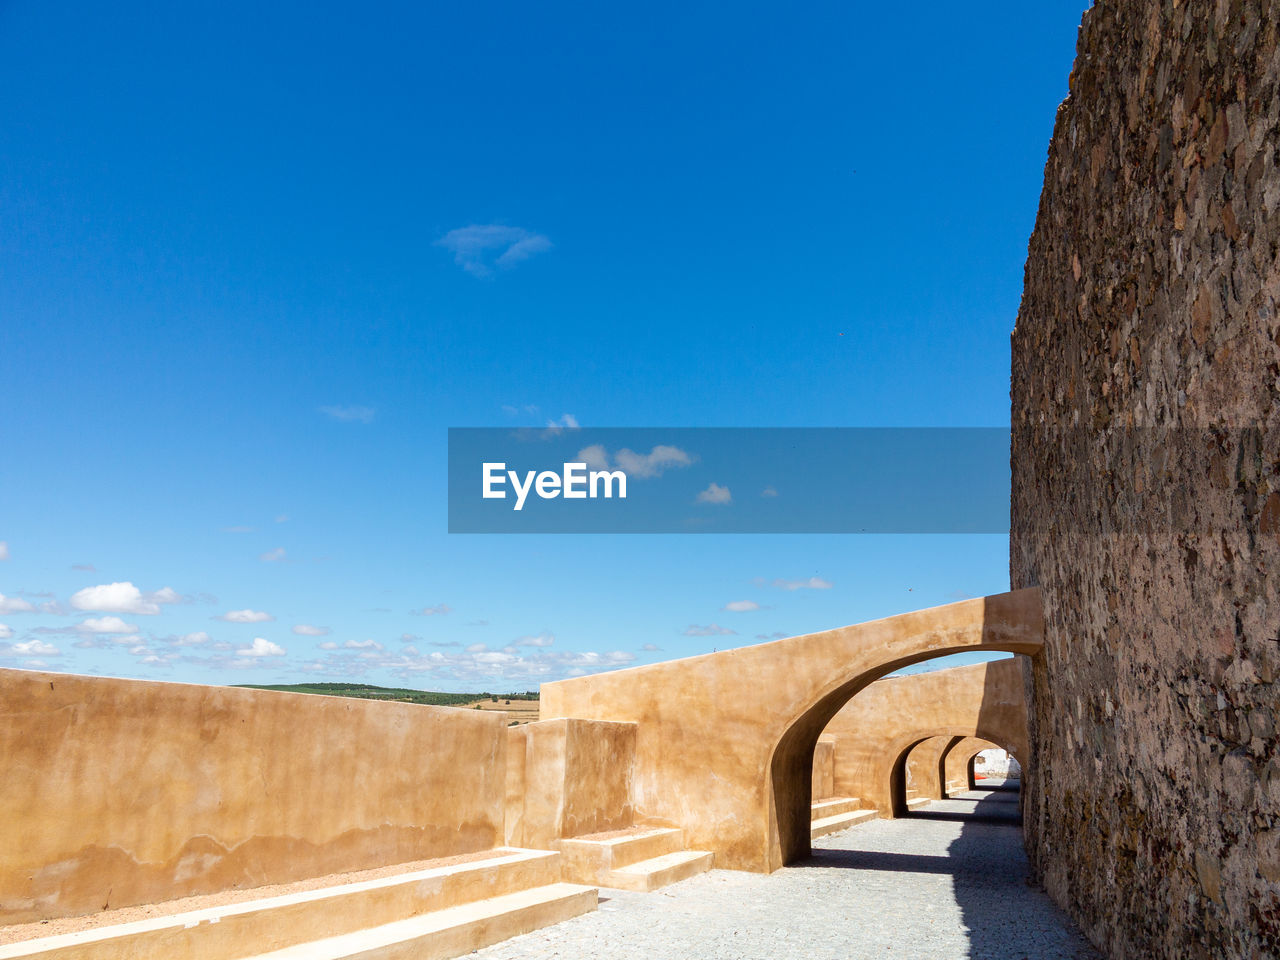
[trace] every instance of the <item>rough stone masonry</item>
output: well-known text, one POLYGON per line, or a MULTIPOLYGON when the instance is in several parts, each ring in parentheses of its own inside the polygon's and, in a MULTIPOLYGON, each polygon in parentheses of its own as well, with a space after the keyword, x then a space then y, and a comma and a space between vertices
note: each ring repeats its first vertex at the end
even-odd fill
POLYGON ((1113 958, 1280 956, 1280 498, 1280 54, 1276 45, 1280 5, 1272 0, 1099 0, 1085 16, 1067 98, 1057 114, 1012 346, 1012 586, 1041 586, 1046 609, 1045 653, 1029 671, 1032 747, 1025 826, 1032 867, 1051 894, 1113 958))

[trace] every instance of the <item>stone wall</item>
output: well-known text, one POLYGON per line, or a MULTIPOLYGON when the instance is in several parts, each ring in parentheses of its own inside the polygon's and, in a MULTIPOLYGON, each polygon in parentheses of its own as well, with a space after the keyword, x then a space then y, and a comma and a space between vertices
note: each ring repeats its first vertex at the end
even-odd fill
POLYGON ((0 763, 3 809, 0 819, 0 924, 38 920, 489 849, 503 842, 506 714, 256 690, 0 670, 0 763))
POLYGON ((1280 687, 1280 267, 1280 98, 1276 3, 1267 1, 1101 0, 1085 16, 1068 98, 1057 115, 1012 347, 1013 480, 1011 578, 1014 587, 1040 585, 1045 606, 1045 650, 1028 674, 1033 689, 1026 829, 1030 858, 1048 891, 1111 957, 1255 957, 1280 953, 1280 687))

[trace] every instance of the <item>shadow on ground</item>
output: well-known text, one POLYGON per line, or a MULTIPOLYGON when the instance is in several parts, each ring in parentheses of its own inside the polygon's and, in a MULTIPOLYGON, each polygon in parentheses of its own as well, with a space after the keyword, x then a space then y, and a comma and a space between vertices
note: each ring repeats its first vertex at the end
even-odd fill
MULTIPOLYGON (((899 819, 905 828, 946 830, 950 839, 945 856, 852 849, 823 849, 804 862, 805 867, 852 869, 905 873, 949 875, 969 948, 963 955, 971 960, 1011 960, 1015 958, 1096 958, 1100 956, 1080 934, 1070 919, 1030 880, 1021 831, 1020 796, 1016 782, 985 784, 952 800, 936 804, 939 809, 916 810, 899 819), (955 837, 955 824, 961 825, 955 837)), ((856 844, 857 829, 848 833, 851 848, 856 844)))

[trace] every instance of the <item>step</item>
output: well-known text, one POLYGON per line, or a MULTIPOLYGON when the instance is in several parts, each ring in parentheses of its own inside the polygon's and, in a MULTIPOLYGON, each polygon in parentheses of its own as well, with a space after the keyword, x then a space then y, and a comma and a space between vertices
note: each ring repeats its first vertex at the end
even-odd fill
POLYGON ((603 884, 612 871, 684 849, 683 832, 678 828, 638 826, 626 830, 559 840, 555 843, 561 854, 561 879, 588 884, 603 884))
POLYGON ((498 848, 491 857, 300 892, 223 905, 0 946, 0 960, 235 960, 249 953, 276 950, 306 941, 346 934, 431 912, 556 883, 560 880, 560 855, 556 852, 498 848))
POLYGON ((906 806, 908 810, 912 810, 929 805, 932 801, 926 797, 914 797, 916 798, 911 798, 906 801, 906 806))
POLYGON ((811 839, 815 839, 839 832, 867 821, 878 818, 879 814, 876 809, 855 811, 822 818, 811 823, 811 839))
POLYGON ((308 942, 250 957, 244 960, 440 960, 457 957, 516 936, 593 911, 597 906, 596 888, 566 883, 556 883, 545 886, 449 908, 420 916, 325 939, 308 942))
POLYGON ((859 798, 836 797, 817 801, 811 804, 811 819, 816 820, 834 816, 839 814, 857 811, 861 808, 862 802, 859 798))
POLYGON ((648 892, 708 871, 713 865, 714 853, 705 851, 677 851, 610 871, 602 886, 632 891, 648 892))

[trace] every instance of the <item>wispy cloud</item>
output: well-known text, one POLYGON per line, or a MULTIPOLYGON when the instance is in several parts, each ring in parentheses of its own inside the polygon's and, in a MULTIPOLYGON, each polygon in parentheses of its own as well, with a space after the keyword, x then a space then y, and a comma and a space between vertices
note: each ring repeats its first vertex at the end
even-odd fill
POLYGON ((735 635, 736 631, 719 625, 715 623, 703 626, 699 625, 689 625, 683 633, 686 636, 699 637, 725 635, 735 635))
POLYGON ((434 606, 426 606, 418 610, 409 611, 413 615, 423 616, 444 615, 452 613, 452 608, 446 604, 442 603, 434 606))
POLYGON ((451 230, 434 243, 452 252, 456 263, 473 276, 482 277, 492 276, 495 268, 508 269, 536 254, 552 249, 552 242, 545 236, 522 228, 492 224, 474 225, 451 230))
MULTIPOLYGON (((655 445, 648 454, 637 453, 626 448, 617 451, 612 458, 612 466, 625 472, 629 477, 650 478, 659 476, 668 469, 688 466, 695 461, 691 455, 677 447, 669 445, 655 445)), ((611 469, 611 458, 604 445, 594 444, 579 451, 576 457, 590 469, 597 470, 611 469)))
MULTIPOLYGON (((832 582, 816 576, 812 576, 806 579, 792 580, 778 578, 772 581, 771 585, 776 588, 791 591, 806 589, 824 590, 833 588, 832 582)), ((756 581, 762 583, 762 580, 756 581)))
POLYGON ((92 564, 75 564, 70 567, 73 570, 84 572, 96 572, 96 567, 92 564))
POLYGON ((708 487, 697 495, 697 501, 701 503, 707 503, 719 505, 728 505, 732 500, 730 489, 712 481, 708 487))
POLYGON ((662 648, 652 643, 646 643, 641 646, 640 650, 644 652, 658 652, 662 651, 662 648))
POLYGON ((320 406, 319 411, 332 419, 342 422, 356 422, 368 424, 372 422, 376 414, 376 410, 372 407, 355 405, 357 406, 320 406))
POLYGON ((760 605, 754 601, 748 600, 740 600, 727 603, 722 609, 723 611, 738 612, 746 612, 760 610, 760 605))
POLYGON ((13 634, 12 628, 4 624, 0 624, 0 640, 7 640, 12 638, 13 634))
POLYGON ((286 559, 287 553, 284 547, 278 547, 260 554, 259 560, 263 562, 282 562, 286 559))
POLYGON ((331 633, 330 627, 325 626, 318 626, 307 624, 297 624, 292 627, 292 632, 297 635, 308 636, 325 636, 331 633))
POLYGON ((275 621, 274 616, 262 611, 257 611, 249 609, 232 610, 213 618, 227 622, 236 623, 257 623, 275 621))
POLYGON ((760 497, 773 498, 778 497, 778 491, 771 485, 765 487, 761 492, 760 497))
POLYGON ((553 645, 555 641, 554 635, 549 633, 541 633, 543 634, 525 636, 521 637, 515 641, 515 646, 540 647, 549 647, 553 645))
POLYGON ((755 635, 755 639, 768 641, 769 640, 784 639, 791 635, 780 631, 776 631, 768 634, 759 634, 755 635))
POLYGON ((7 541, 0 541, 0 561, 6 561, 10 559, 10 550, 7 541))

